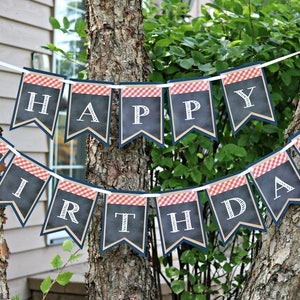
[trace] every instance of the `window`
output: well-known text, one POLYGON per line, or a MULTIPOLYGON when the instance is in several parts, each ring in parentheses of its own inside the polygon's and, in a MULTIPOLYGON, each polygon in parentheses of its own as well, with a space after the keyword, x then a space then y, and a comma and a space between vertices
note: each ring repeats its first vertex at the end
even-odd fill
MULTIPOLYGON (((49 163, 50 169, 59 174, 66 175, 73 178, 85 181, 85 163, 86 153, 85 148, 86 136, 82 135, 64 144, 68 90, 66 87, 63 97, 63 99, 53 140, 50 140, 49 163)), ((75 35, 69 35, 65 34, 59 30, 54 30, 54 45, 68 53, 72 53, 70 60, 66 60, 65 57, 55 54, 53 57, 53 72, 59 74, 67 76, 69 78, 76 77, 79 72, 84 69, 85 65, 77 61, 77 57, 81 53, 84 46, 82 41, 75 35)), ((55 16, 59 21, 63 25, 63 18, 66 16, 70 23, 70 28, 74 28, 74 24, 78 18, 84 18, 84 0, 56 0, 55 7, 55 16)), ((63 231, 47 235, 47 241, 48 245, 54 245, 60 243, 69 236, 63 231)), ((48 199, 51 200, 55 181, 51 181, 49 185, 48 193, 48 199)))

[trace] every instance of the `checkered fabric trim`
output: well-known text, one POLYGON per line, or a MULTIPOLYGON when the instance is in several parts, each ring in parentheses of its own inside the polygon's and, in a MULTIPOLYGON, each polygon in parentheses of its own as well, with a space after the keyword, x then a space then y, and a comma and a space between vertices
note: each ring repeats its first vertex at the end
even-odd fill
POLYGON ((253 68, 248 68, 238 71, 230 73, 225 73, 223 74, 227 76, 223 79, 222 80, 223 84, 225 85, 237 82, 242 81, 253 78, 257 77, 262 76, 262 72, 261 68, 255 67, 251 67, 253 68))
POLYGON ((151 86, 153 87, 128 87, 121 89, 121 92, 122 98, 128 97, 132 98, 134 97, 138 98, 151 97, 161 97, 161 88, 151 86))
POLYGON ((101 95, 109 96, 111 92, 111 89, 108 87, 104 85, 99 84, 83 83, 74 83, 76 84, 72 84, 72 93, 84 94, 88 94, 101 95))
POLYGON ((112 204, 129 205, 142 206, 146 206, 147 200, 146 198, 143 198, 138 195, 126 194, 119 194, 113 193, 111 194, 106 196, 106 200, 108 204, 112 204))
POLYGON ((48 179, 50 175, 46 170, 32 162, 20 156, 21 157, 15 157, 13 161, 13 164, 17 166, 35 176, 44 181, 48 180, 48 179))
POLYGON ((297 137, 296 140, 295 147, 300 150, 300 137, 297 137))
POLYGON ((161 196, 157 198, 157 202, 159 207, 166 206, 174 204, 179 204, 189 202, 197 201, 197 193, 195 192, 183 192, 179 193, 176 193, 164 196, 161 196))
POLYGON ((96 198, 97 192, 93 190, 89 187, 82 185, 72 181, 66 180, 64 180, 59 182, 58 189, 72 193, 77 195, 80 196, 93 200, 96 198))
POLYGON ((210 196, 214 196, 224 192, 227 191, 237 188, 246 184, 247 182, 247 180, 245 176, 237 176, 239 175, 230 178, 230 179, 211 185, 207 190, 210 196))
POLYGON ((174 86, 173 86, 169 88, 172 95, 175 94, 181 94, 195 92, 200 91, 204 91, 209 90, 210 85, 209 82, 202 80, 200 81, 196 81, 185 83, 174 83, 174 86))
POLYGON ((61 89, 63 84, 61 80, 60 79, 44 75, 35 74, 31 73, 27 73, 23 75, 25 76, 24 77, 23 81, 27 83, 32 84, 48 87, 57 89, 61 89))
POLYGON ((273 169, 281 165, 289 160, 289 158, 286 152, 282 152, 284 153, 279 153, 274 156, 270 157, 269 159, 265 160, 261 163, 257 164, 257 166, 252 168, 254 169, 250 171, 251 175, 255 178, 259 177, 273 169))
POLYGON ((0 152, 2 155, 6 154, 9 150, 9 149, 5 143, 1 141, 0 142, 0 152))

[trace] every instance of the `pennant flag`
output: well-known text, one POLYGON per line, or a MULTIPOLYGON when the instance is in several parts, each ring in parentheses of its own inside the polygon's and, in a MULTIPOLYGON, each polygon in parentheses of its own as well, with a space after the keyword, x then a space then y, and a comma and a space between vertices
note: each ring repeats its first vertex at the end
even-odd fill
POLYGON ((67 231, 70 236, 78 245, 81 249, 83 247, 88 228, 90 223, 97 200, 98 193, 88 185, 73 181, 73 179, 65 179, 59 180, 56 186, 53 198, 52 197, 51 203, 48 209, 46 219, 41 232, 42 235, 63 230, 67 231))
POLYGON ((10 151, 8 144, 9 145, 13 147, 12 145, 1 136, 0 137, 0 163, 5 158, 10 151))
POLYGON ((76 83, 71 85, 69 95, 65 141, 68 141, 85 132, 89 132, 106 146, 108 145, 112 103, 112 89, 106 84, 102 82, 70 79, 76 83))
POLYGON ((105 196, 104 209, 102 237, 100 251, 102 253, 122 243, 125 243, 143 256, 146 256, 146 250, 148 210, 148 202, 147 198, 144 198, 137 194, 127 193, 115 193, 105 196))
POLYGON ((300 203, 300 176, 295 166, 287 152, 277 152, 262 160, 250 168, 250 173, 255 185, 259 192, 273 220, 277 224, 283 216, 286 210, 291 203, 300 203))
POLYGON ((55 126, 58 115, 61 97, 64 84, 62 80, 66 77, 59 75, 32 69, 28 69, 31 73, 23 73, 22 76, 16 101, 10 129, 14 129, 33 122, 37 124, 42 130, 52 138, 54 134, 55 126))
POLYGON ((22 226, 24 226, 48 183, 50 178, 50 172, 47 170, 32 159, 22 154, 22 156, 14 156, 6 170, 0 182, 0 205, 11 205, 22 226))
POLYGON ((175 144, 187 134, 193 130, 193 129, 215 139, 217 139, 215 115, 214 115, 212 91, 210 82, 204 79, 193 80, 169 81, 175 84, 169 88, 169 103, 171 120, 173 137, 173 144, 175 144))
POLYGON ((171 252, 175 248, 184 242, 200 248, 206 248, 207 244, 204 230, 202 213, 197 193, 190 190, 183 190, 181 191, 173 192, 164 194, 157 198, 156 199, 157 214, 162 244, 163 254, 164 256, 171 252))
POLYGON ((276 123, 273 109, 263 70, 260 66, 260 64, 252 65, 231 69, 220 73, 225 77, 221 79, 225 101, 229 114, 229 118, 234 134, 241 129, 241 128, 249 119, 254 118, 263 120, 272 123, 276 123))
POLYGON ((163 147, 163 111, 162 88, 158 87, 155 85, 146 83, 130 85, 126 82, 126 87, 121 89, 120 96, 120 120, 119 122, 120 148, 132 140, 136 137, 143 135, 159 145, 163 147))
POLYGON ((255 229, 264 230, 264 225, 252 192, 249 184, 245 175, 234 175, 223 179, 219 180, 209 186, 207 190, 206 190, 213 213, 218 226, 223 243, 226 244, 239 228, 243 225, 255 229))

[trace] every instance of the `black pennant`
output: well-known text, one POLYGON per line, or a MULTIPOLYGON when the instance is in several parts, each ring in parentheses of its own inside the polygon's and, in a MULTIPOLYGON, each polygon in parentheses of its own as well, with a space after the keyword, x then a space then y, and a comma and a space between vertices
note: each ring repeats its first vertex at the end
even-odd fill
POLYGON ((287 152, 282 152, 278 151, 265 158, 258 163, 252 166, 250 170, 250 174, 271 216, 276 224, 280 221, 289 205, 292 203, 300 203, 300 176, 295 166, 287 152))
POLYGON ((122 243, 125 243, 143 256, 146 256, 146 251, 148 208, 148 202, 147 198, 144 198, 137 194, 127 193, 115 193, 105 196, 104 211, 102 237, 100 251, 102 253, 122 243))
POLYGON ((120 94, 120 103, 119 140, 120 148, 138 136, 144 136, 161 146, 163 146, 163 108, 162 89, 153 84, 130 84, 126 83, 126 87, 122 88, 120 94))
POLYGON ((212 210, 218 226, 223 243, 226 244, 239 228, 243 225, 255 229, 264 230, 264 225, 252 192, 249 184, 245 175, 233 175, 219 180, 214 183, 209 185, 208 189, 206 190, 212 210))
POLYGON ((46 169, 30 158, 22 154, 22 156, 14 156, 3 176, 0 183, 0 205, 11 205, 22 226, 24 226, 48 183, 50 178, 50 173, 46 169))
POLYGON ((217 140, 216 125, 216 121, 214 113, 212 93, 211 90, 211 82, 204 79, 173 81, 168 82, 175 84, 169 88, 169 103, 173 137, 173 144, 175 144, 186 135, 193 130, 198 131, 217 140))
POLYGON ((156 199, 157 214, 162 243, 163 254, 166 255, 174 249, 184 242, 200 248, 206 248, 207 244, 204 230, 202 213, 197 193, 190 190, 182 190, 180 191, 163 194, 156 199))
POLYGON ((75 82, 71 86, 69 96, 67 118, 65 141, 68 141, 85 132, 89 132, 106 146, 108 145, 112 103, 112 90, 108 85, 108 83, 93 81, 70 79, 75 82))
POLYGON ((66 77, 59 75, 31 69, 29 73, 23 73, 22 76, 16 101, 10 129, 14 129, 28 124, 34 122, 47 134, 52 138, 54 134, 55 126, 58 115, 61 98, 64 85, 62 80, 66 77))
POLYGON ((72 239, 77 243, 80 248, 83 247, 88 228, 90 223, 97 200, 98 193, 88 185, 69 179, 63 178, 63 180, 59 180, 58 184, 56 185, 55 192, 47 212, 47 216, 43 226, 41 234, 46 234, 63 230, 67 231, 72 239))
POLYGON ((240 130, 245 123, 252 118, 260 119, 272 123, 276 123, 273 108, 268 90, 265 76, 262 68, 258 65, 251 65, 227 70, 220 73, 223 77, 221 80, 226 105, 229 113, 229 117, 234 134, 235 133, 240 130))

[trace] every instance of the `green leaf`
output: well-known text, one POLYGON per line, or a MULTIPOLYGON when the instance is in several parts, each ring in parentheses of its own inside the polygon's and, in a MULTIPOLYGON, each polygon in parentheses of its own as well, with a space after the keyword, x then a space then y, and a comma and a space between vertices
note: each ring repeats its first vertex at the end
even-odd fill
POLYGON ((71 252, 73 248, 75 245, 75 243, 68 239, 66 240, 64 240, 62 247, 63 251, 67 252, 71 252))
POLYGON ((199 294, 204 292, 205 290, 205 286, 202 284, 198 284, 194 285, 193 289, 195 293, 199 293, 199 294))
POLYGON ((247 155, 247 151, 242 147, 238 146, 234 144, 228 144, 223 147, 223 149, 224 151, 228 153, 226 154, 231 154, 238 157, 245 157, 247 155))
POLYGON ((50 23, 54 30, 55 29, 60 29, 61 27, 61 26, 59 22, 56 18, 52 17, 50 17, 49 20, 50 23))
POLYGON ((44 295, 46 293, 50 290, 52 282, 52 281, 49 275, 48 277, 43 280, 40 286, 40 289, 44 295))
POLYGON ((81 37, 86 37, 87 35, 85 31, 86 29, 86 25, 83 19, 77 19, 75 25, 74 29, 77 34, 81 37))
POLYGON ((170 46, 170 51, 173 55, 181 57, 183 57, 187 54, 186 53, 184 49, 178 46, 170 46))
POLYGON ((192 300, 194 299, 193 295, 189 292, 185 291, 180 295, 180 300, 192 300))
POLYGON ((70 279, 72 278, 73 274, 72 272, 65 272, 60 274, 59 274, 57 278, 57 282, 62 286, 64 286, 69 283, 70 279))
POLYGON ((156 46, 163 47, 169 46, 169 45, 174 41, 168 38, 163 38, 165 39, 161 39, 156 42, 156 46))
POLYGON ((178 278, 179 274, 179 270, 176 267, 172 266, 168 268, 166 268, 165 272, 166 270, 166 275, 168 278, 175 279, 173 278, 178 278))
POLYGON ((224 271, 229 274, 230 272, 231 274, 232 269, 231 265, 229 263, 225 263, 223 267, 224 271))
POLYGON ((60 255, 56 254, 58 255, 55 255, 51 261, 51 264, 54 268, 58 269, 63 265, 63 261, 60 255))
POLYGON ((189 69, 194 65, 194 61, 193 58, 189 58, 187 59, 183 59, 179 60, 179 65, 183 68, 188 70, 189 69))
POLYGON ((70 23, 67 17, 64 17, 63 20, 64 27, 65 29, 69 29, 70 25, 70 23))
POLYGON ((181 176, 185 175, 188 170, 188 169, 185 165, 179 164, 179 165, 175 167, 174 172, 174 176, 181 176))
POLYGON ((179 294, 184 291, 185 287, 185 284, 183 280, 175 280, 171 282, 171 287, 172 291, 176 294, 179 294))
POLYGON ((79 253, 77 254, 71 254, 69 260, 71 262, 73 262, 83 256, 83 253, 79 253))

